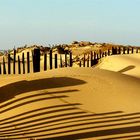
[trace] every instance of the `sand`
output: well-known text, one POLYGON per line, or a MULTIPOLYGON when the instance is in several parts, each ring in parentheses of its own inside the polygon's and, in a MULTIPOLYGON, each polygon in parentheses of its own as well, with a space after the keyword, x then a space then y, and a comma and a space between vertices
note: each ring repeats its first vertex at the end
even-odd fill
POLYGON ((62 68, 33 74, 20 75, 0 76, 1 80, 0 87, 0 139, 8 139, 12 140, 16 139, 21 140, 34 138, 34 139, 67 140, 75 140, 79 139, 92 140, 96 139, 97 140, 120 139, 124 140, 140 138, 140 101, 139 103, 140 95, 140 91, 139 87, 140 83, 139 74, 140 69, 139 67, 140 55, 138 54, 132 55, 112 56, 104 58, 100 64, 95 68, 62 68))

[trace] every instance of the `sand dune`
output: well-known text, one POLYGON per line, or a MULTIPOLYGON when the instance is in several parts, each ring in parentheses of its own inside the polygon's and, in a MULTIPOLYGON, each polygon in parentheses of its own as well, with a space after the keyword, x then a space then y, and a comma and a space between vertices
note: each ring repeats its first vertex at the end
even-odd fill
POLYGON ((112 56, 106 58, 95 68, 65 68, 52 70, 33 74, 19 75, 1 76, 0 93, 0 139, 26 140, 31 138, 38 139, 63 140, 75 140, 79 139, 92 140, 107 140, 120 139, 124 140, 140 138, 140 108, 139 110, 140 104, 139 100, 140 98, 140 92, 139 88, 140 82, 139 75, 139 67, 140 55, 134 55, 112 56))

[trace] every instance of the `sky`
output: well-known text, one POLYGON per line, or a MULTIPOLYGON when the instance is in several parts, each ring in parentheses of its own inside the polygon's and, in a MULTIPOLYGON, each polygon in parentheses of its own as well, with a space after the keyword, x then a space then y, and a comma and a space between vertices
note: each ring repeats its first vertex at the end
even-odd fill
POLYGON ((74 41, 80 41, 103 42, 119 44, 140 46, 140 0, 0 0, 0 50, 5 49, 11 49, 15 47, 20 47, 26 45, 31 45, 35 44, 39 45, 48 46, 49 44, 53 45, 58 44, 69 44, 74 41))

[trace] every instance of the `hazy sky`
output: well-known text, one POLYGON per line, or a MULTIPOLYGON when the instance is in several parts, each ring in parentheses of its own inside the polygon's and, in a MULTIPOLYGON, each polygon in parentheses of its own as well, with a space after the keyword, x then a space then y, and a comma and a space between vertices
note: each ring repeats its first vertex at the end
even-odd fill
POLYGON ((41 44, 45 46, 49 44, 70 43, 75 40, 81 41, 102 42, 110 42, 114 43, 136 45, 140 45, 140 0, 0 0, 0 49, 6 49, 23 46, 26 44, 41 44))

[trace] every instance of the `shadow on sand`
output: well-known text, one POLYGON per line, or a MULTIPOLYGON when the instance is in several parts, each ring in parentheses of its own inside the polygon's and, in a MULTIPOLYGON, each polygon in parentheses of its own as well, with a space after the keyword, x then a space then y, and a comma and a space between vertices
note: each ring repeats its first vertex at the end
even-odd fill
POLYGON ((57 77, 55 78, 49 78, 36 80, 28 81, 21 81, 6 85, 7 86, 0 87, 0 103, 1 103, 15 97, 17 95, 28 92, 41 90, 46 89, 59 88, 73 86, 84 84, 87 82, 78 79, 66 77, 57 77))

